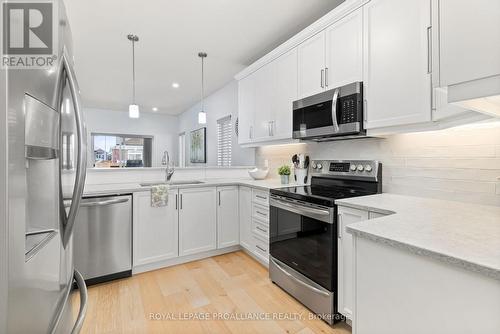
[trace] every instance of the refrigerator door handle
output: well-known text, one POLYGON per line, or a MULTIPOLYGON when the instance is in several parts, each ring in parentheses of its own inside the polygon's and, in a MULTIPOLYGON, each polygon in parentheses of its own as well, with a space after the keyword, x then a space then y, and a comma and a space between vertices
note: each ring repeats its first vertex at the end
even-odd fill
POLYGON ((88 293, 86 285, 82 275, 76 269, 74 272, 74 279, 78 287, 80 294, 80 308, 77 319, 73 328, 70 334, 76 334, 80 333, 86 314, 88 303, 88 293))
MULTIPOLYGON (((65 220, 63 236, 63 244, 65 248, 73 232, 77 214, 79 208, 83 193, 86 175, 87 154, 86 149, 87 135, 82 113, 78 87, 75 74, 65 52, 62 58, 62 67, 63 67, 60 78, 60 93, 59 106, 61 106, 63 80, 67 79, 69 84, 69 88, 75 113, 75 118, 77 130, 77 164, 75 181, 74 185, 74 189, 68 214, 65 220)), ((64 201, 61 199, 61 204, 63 217, 65 217, 64 201)), ((62 188, 61 190, 61 198, 62 196, 62 188)))

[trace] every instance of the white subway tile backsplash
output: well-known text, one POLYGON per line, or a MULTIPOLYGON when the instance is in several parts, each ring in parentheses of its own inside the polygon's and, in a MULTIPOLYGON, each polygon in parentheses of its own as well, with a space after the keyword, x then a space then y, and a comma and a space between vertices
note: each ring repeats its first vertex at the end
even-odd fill
POLYGON ((284 146, 259 148, 256 152, 256 161, 269 160, 272 175, 278 177, 274 169, 283 164, 289 164, 292 153, 308 153, 312 159, 370 159, 382 161, 383 167, 383 191, 395 193, 500 206, 500 183, 497 179, 500 175, 500 127, 487 127, 483 128, 458 128, 432 132, 393 135, 383 139, 377 138, 321 143, 308 143, 302 146, 284 146))

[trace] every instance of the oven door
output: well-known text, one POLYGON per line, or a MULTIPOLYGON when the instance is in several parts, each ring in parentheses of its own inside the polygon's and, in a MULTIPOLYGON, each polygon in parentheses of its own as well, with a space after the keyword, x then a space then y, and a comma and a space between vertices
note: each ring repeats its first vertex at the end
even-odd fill
POLYGON ((270 200, 270 255, 274 258, 305 276, 328 290, 333 292, 336 282, 336 254, 337 246, 335 218, 334 208, 315 205, 296 201, 273 195, 270 200))

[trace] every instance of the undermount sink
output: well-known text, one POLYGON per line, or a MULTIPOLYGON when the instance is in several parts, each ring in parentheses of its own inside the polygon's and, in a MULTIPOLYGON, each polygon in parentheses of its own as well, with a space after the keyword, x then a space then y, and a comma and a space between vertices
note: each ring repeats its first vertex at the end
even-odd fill
POLYGON ((149 182, 141 183, 140 186, 144 187, 148 187, 150 186, 163 184, 176 185, 186 185, 201 184, 205 183, 203 181, 195 180, 187 180, 183 181, 175 181, 167 182, 163 181, 153 182, 149 182))

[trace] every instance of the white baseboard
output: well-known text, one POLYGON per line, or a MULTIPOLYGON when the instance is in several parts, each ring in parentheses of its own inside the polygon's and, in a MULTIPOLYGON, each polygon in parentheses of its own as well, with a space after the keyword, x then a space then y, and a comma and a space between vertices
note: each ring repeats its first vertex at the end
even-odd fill
POLYGON ((247 254, 264 266, 264 267, 269 268, 269 262, 268 258, 267 261, 254 253, 250 250, 243 246, 241 246, 241 250, 242 250, 247 254))
POLYGON ((166 260, 159 261, 157 262, 134 266, 132 270, 132 274, 136 274, 159 269, 190 262, 210 257, 224 254, 237 251, 243 249, 238 245, 228 247, 204 252, 203 252, 186 256, 178 257, 166 260))

